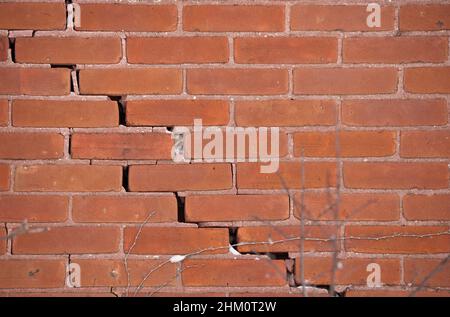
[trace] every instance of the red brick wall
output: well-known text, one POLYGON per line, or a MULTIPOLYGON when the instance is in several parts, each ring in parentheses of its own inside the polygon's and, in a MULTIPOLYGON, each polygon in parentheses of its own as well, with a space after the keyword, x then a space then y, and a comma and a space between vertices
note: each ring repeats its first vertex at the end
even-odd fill
POLYGON ((109 296, 145 295, 288 296, 309 296, 450 295, 450 198, 449 181, 450 131, 449 127, 450 63, 449 53, 450 1, 381 1, 381 26, 369 27, 366 22, 368 1, 276 1, 144 1, 133 1, 29 1, 0 2, 0 296, 102 295, 109 296), (195 117, 214 127, 280 127, 280 169, 275 174, 260 174, 259 162, 174 164, 171 159, 173 126, 192 126, 195 117), (381 270, 381 286, 373 288, 367 282, 374 262, 381 270), (67 271, 74 269, 82 284, 77 288, 66 282, 67 271))

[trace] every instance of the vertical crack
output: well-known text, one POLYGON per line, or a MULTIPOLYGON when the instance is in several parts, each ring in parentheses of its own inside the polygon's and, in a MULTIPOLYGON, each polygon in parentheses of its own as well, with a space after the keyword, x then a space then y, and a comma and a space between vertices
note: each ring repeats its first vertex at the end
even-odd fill
POLYGON ((174 193, 177 200, 178 222, 184 223, 186 221, 185 218, 185 197, 182 197, 176 192, 174 193))

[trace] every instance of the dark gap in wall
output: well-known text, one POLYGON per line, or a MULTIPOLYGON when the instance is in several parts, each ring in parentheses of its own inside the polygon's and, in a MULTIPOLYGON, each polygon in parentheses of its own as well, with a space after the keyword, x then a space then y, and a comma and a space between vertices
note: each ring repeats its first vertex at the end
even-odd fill
POLYGON ((166 130, 170 132, 173 132, 174 128, 173 126, 168 126, 170 127, 166 127, 166 130))
POLYGON ((177 192, 174 193, 177 200, 177 204, 178 210, 177 208, 178 214, 178 222, 184 223, 185 221, 185 197, 183 197, 179 196, 177 192))
POLYGON ((127 126, 126 119, 126 105, 125 96, 108 96, 109 99, 117 102, 119 111, 119 125, 127 126))
POLYGON ((13 63, 17 62, 16 61, 15 52, 15 38, 8 38, 9 40, 9 48, 11 51, 11 58, 13 63))
POLYGON ((266 253, 264 254, 268 256, 272 259, 277 260, 286 260, 290 259, 289 254, 290 253, 284 252, 268 252, 270 253, 266 253))
POLYGON ((128 179, 129 173, 129 167, 124 165, 123 170, 122 185, 126 192, 130 191, 129 190, 129 183, 128 179))
POLYGON ((72 158, 72 145, 71 147, 72 141, 73 130, 71 128, 70 130, 70 134, 68 140, 68 152, 69 158, 72 158))
POLYGON ((70 64, 50 64, 50 67, 53 68, 67 68, 71 70, 75 70, 76 69, 76 65, 70 64))
POLYGON ((237 228, 235 227, 229 227, 229 242, 232 247, 238 243, 237 234, 237 228))

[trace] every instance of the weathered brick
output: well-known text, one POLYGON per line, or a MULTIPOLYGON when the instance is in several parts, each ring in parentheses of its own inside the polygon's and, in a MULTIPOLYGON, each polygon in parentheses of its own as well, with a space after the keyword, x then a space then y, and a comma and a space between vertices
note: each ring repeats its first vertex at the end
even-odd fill
POLYGON ((8 288, 12 289, 23 288, 60 288, 64 287, 66 269, 65 264, 66 260, 48 260, 26 259, 8 259, 6 260, 0 260, 0 288, 8 288))
POLYGON ((251 221, 274 220, 283 220, 289 218, 289 198, 285 195, 188 195, 185 201, 185 218, 187 222, 227 221, 233 221, 246 220, 251 221))
POLYGON ((71 153, 73 158, 98 159, 171 159, 171 150, 173 142, 170 134, 166 133, 80 133, 76 133, 71 135, 71 153))
POLYGON ((174 191, 197 190, 213 190, 228 189, 232 187, 232 176, 230 164, 160 164, 156 165, 131 165, 129 171, 129 185, 130 191, 174 191))
POLYGON ((404 79, 405 91, 413 93, 450 93, 450 67, 443 66, 441 67, 426 67, 406 68, 404 72, 404 79))
POLYGON ((403 209, 404 215, 407 220, 443 220, 447 221, 450 220, 450 194, 439 194, 429 195, 413 194, 409 194, 403 197, 403 209))
POLYGON ((177 202, 175 196, 171 195, 157 196, 127 195, 120 196, 112 195, 98 195, 92 196, 73 196, 72 218, 76 222, 96 222, 100 223, 119 222, 135 222, 142 223, 147 220, 148 223, 159 222, 175 222, 178 220, 177 211, 177 202))
POLYGON ((200 254, 216 254, 227 253, 229 241, 227 228, 200 228, 166 227, 146 227, 141 229, 139 236, 138 233, 139 227, 127 227, 124 231, 124 249, 127 253, 134 254, 187 254, 200 252, 200 254))
POLYGON ((400 156, 411 158, 417 157, 442 158, 450 158, 450 130, 436 130, 434 131, 405 131, 401 133, 400 148, 400 156))
POLYGON ((10 183, 10 169, 9 165, 4 164, 0 164, 0 191, 6 191, 9 189, 10 183))
POLYGON ((5 132, 0 134, 0 143, 2 146, 0 149, 0 158, 7 159, 43 159, 62 158, 64 154, 64 137, 62 134, 52 133, 23 133, 19 132, 15 133, 5 132))
POLYGON ((84 165, 74 165, 42 165, 20 166, 16 168, 14 190, 19 191, 78 191, 82 192, 99 191, 120 191, 122 187, 122 166, 84 165))
POLYGON ((127 38, 127 58, 129 63, 148 64, 172 64, 195 63, 226 63, 229 57, 228 48, 228 39, 224 37, 136 37, 127 38))
POLYGON ((8 37, 4 36, 0 36, 0 61, 6 61, 8 56, 9 45, 9 41, 8 37))
POLYGON ((188 5, 183 8, 183 28, 185 31, 204 32, 217 32, 232 31, 236 32, 249 31, 265 32, 276 31, 284 31, 284 6, 258 5, 188 5))
POLYGON ((436 259, 414 258, 407 257, 404 259, 405 283, 417 286, 421 285, 427 287, 450 287, 450 263, 445 259, 436 259))
POLYGON ((26 100, 13 100, 12 105, 12 125, 18 127, 70 127, 74 128, 107 127, 115 127, 119 125, 119 108, 116 101, 73 100, 26 100))
POLYGON ((0 127, 3 126, 7 126, 9 122, 9 107, 8 100, 4 99, 0 99, 0 127))
POLYGON ((94 37, 90 38, 76 37, 21 37, 16 39, 15 44, 15 62, 20 63, 68 64, 109 64, 118 63, 122 56, 122 46, 120 37, 94 37))
POLYGON ((27 29, 28 30, 63 30, 66 26, 66 8, 64 3, 17 3, 9 2, 7 3, 0 3, 0 29, 17 30, 27 29))
POLYGON ((401 31, 413 31, 418 30, 425 31, 446 30, 450 30, 450 5, 444 3, 440 4, 408 4, 400 6, 400 12, 399 25, 401 31))

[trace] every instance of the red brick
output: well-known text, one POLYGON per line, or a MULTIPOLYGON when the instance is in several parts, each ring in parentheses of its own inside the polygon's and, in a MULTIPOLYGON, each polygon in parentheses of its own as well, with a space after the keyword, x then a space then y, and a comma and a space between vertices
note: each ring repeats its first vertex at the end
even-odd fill
POLYGON ((75 8, 80 14, 79 19, 75 18, 75 30, 110 31, 148 32, 175 31, 177 23, 177 9, 175 5, 161 5, 104 3, 100 4, 88 3, 79 3, 75 8))
POLYGON ((98 159, 171 159, 171 150, 173 142, 170 134, 166 133, 94 133, 90 134, 86 133, 74 133, 71 138, 71 153, 73 158, 98 159))
POLYGON ((298 63, 302 64, 309 63, 332 63, 337 61, 337 38, 331 37, 265 37, 261 38, 255 37, 247 37, 243 38, 235 38, 234 43, 235 63, 277 64, 275 63, 285 64, 298 63))
POLYGON ((321 192, 307 192, 303 193, 296 193, 294 197, 294 215, 301 220, 301 206, 304 205, 303 214, 305 219, 312 220, 334 220, 357 221, 398 221, 400 216, 400 204, 398 194, 381 194, 349 193, 340 193, 339 198, 339 202, 337 195, 333 193, 321 192))
POLYGON ((344 183, 347 188, 362 188, 385 189, 431 189, 448 188, 449 175, 447 163, 410 163, 370 162, 366 163, 358 162, 346 162, 344 165, 344 183))
POLYGON ((95 253, 116 253, 119 247, 120 231, 119 227, 112 227, 86 226, 80 227, 73 226, 69 227, 51 227, 47 230, 42 232, 33 232, 17 236, 13 241, 13 254, 72 254, 95 253))
POLYGON ((344 124, 356 126, 409 126, 432 125, 445 125, 448 121, 448 116, 447 103, 445 99, 376 99, 372 100, 356 99, 351 100, 344 100, 342 106, 342 120, 344 124))
POLYGON ((367 285, 367 277, 371 274, 367 270, 367 266, 372 263, 376 263, 380 266, 381 274, 381 285, 399 285, 401 276, 400 259, 368 258, 349 258, 339 259, 335 262, 332 257, 312 257, 306 256, 302 259, 297 256, 295 264, 295 279, 297 283, 301 284, 301 267, 303 261, 303 268, 304 280, 313 285, 329 285, 333 283, 340 285, 367 285))
POLYGON ((410 284, 417 286, 421 285, 427 287, 450 287, 450 262, 444 258, 445 259, 435 259, 413 258, 408 257, 404 259, 405 283, 409 285, 410 284))
POLYGON ((232 180, 231 165, 227 164, 159 164, 157 165, 131 165, 129 171, 129 183, 130 191, 175 191, 198 190, 213 190, 228 189, 232 187, 232 180))
POLYGON ((187 31, 202 32, 219 32, 230 31, 234 32, 251 31, 263 32, 280 31, 284 30, 284 6, 258 5, 188 5, 183 7, 183 29, 187 31))
POLYGON ((64 137, 62 134, 52 133, 14 133, 7 132, 3 133, 0 133, 0 143, 2 146, 0 149, 0 158, 9 159, 43 159, 62 158, 64 154, 64 137))
POLYGON ((414 157, 445 158, 450 158, 450 130, 436 130, 434 131, 406 131, 401 133, 400 150, 400 155, 403 157, 413 158, 414 157))
POLYGON ((345 229, 345 248, 347 252, 368 253, 393 254, 419 254, 448 253, 450 250, 450 238, 448 226, 347 226, 345 229))
POLYGON ((66 260, 45 260, 25 259, 23 260, 11 259, 0 260, 0 288, 9 288, 13 289, 22 288, 53 288, 64 287, 65 281, 65 264, 66 260))
POLYGON ((347 157, 367 157, 374 156, 376 157, 391 156, 396 152, 396 133, 389 131, 341 131, 337 140, 335 132, 299 132, 294 134, 294 155, 299 157, 303 155, 307 157, 334 157, 338 156, 347 157), (337 152, 336 148, 340 149, 337 152))
POLYGON ((129 63, 148 64, 171 64, 194 63, 226 63, 229 57, 228 48, 228 39, 225 37, 132 37, 127 39, 127 58, 129 63))
POLYGON ((66 221, 68 217, 69 203, 69 198, 64 196, 48 195, 0 195, 0 221, 8 222, 22 222, 26 220, 28 222, 62 222, 66 221))
POLYGON ((209 125, 214 126, 218 126, 227 125, 229 121, 229 109, 228 102, 224 100, 208 100, 191 99, 187 100, 133 100, 127 101, 126 112, 127 125, 132 126, 192 126, 195 119, 202 119, 202 124, 205 126, 209 125))
POLYGON ((208 95, 213 94, 236 95, 273 95, 287 93, 288 89, 288 74, 286 70, 282 69, 241 69, 237 68, 225 69, 187 69, 187 89, 190 94, 204 94, 208 95))
POLYGON ((185 214, 186 222, 228 221, 232 221, 247 220, 251 221, 266 220, 283 220, 289 218, 289 197, 285 195, 194 195, 186 197, 185 214))
MULTIPOLYGON (((8 37, 4 36, 0 36, 0 61, 6 61, 8 57, 9 41, 8 37)), ((0 5, 1 7, 1 3, 0 5)))
POLYGON ((334 186, 336 181, 336 164, 331 162, 306 162, 304 166, 304 177, 300 177, 302 170, 300 162, 280 162, 278 173, 260 173, 260 163, 241 163, 237 164, 237 187, 240 189, 282 189, 285 187, 299 189, 303 187, 308 188, 317 188, 334 186), (302 185, 302 178, 304 181, 302 185))
POLYGON ((403 199, 403 209, 404 217, 408 220, 439 220, 450 221, 450 194, 419 195, 411 194, 407 194, 403 199))
POLYGON ((122 46, 120 37, 94 37, 90 38, 76 37, 18 37, 15 42, 15 62, 22 63, 66 64, 107 64, 118 63, 122 56, 122 46))
POLYGON ((223 287, 243 286, 247 287, 268 286, 282 286, 287 285, 286 269, 283 261, 279 260, 272 260, 238 259, 190 259, 183 262, 182 280, 183 286, 202 287, 212 286, 223 287))
POLYGON ((363 94, 371 94, 394 93, 397 89, 397 70, 393 68, 321 68, 299 68, 294 70, 294 93, 298 94, 321 95, 319 94, 332 95, 343 95, 348 94, 352 95, 363 94))
POLYGON ((404 72, 404 79, 405 91, 413 93, 450 93, 450 67, 428 67, 406 68, 404 72))
POLYGON ((304 226, 303 235, 299 224, 295 226, 270 226, 239 227, 237 233, 237 243, 242 244, 236 248, 241 252, 256 252, 260 253, 273 252, 300 252, 301 244, 301 239, 304 238, 303 245, 304 252, 329 252, 339 250, 339 245, 338 241, 333 241, 338 235, 337 227, 324 225, 316 226, 304 226))
POLYGON ((96 222, 100 223, 119 222, 135 222, 142 223, 147 220, 148 223, 159 222, 177 222, 177 202, 175 196, 171 195, 159 196, 127 195, 122 196, 102 195, 97 195, 93 196, 73 196, 72 218, 76 222, 96 222))
POLYGON ((346 291, 346 297, 411 297, 409 296, 418 297, 449 297, 450 293, 446 290, 423 290, 416 292, 416 289, 405 290, 389 289, 375 289, 350 289, 346 291))
POLYGON ((3 126, 7 126, 9 122, 9 104, 8 100, 4 99, 2 101, 0 98, 0 127, 3 126))
POLYGON ((177 69, 147 68, 126 68, 114 69, 111 68, 107 69, 82 69, 79 74, 80 94, 109 95, 146 94, 172 94, 180 93, 182 88, 182 81, 181 70, 177 69))
POLYGON ((79 291, 75 288, 74 292, 70 290, 68 291, 56 291, 50 290, 43 292, 39 290, 35 291, 20 291, 15 292, 11 291, 5 292, 0 292, 0 296, 5 297, 61 297, 65 298, 72 297, 116 297, 116 295, 110 292, 100 291, 95 289, 91 291, 79 291))
POLYGON ((291 27, 293 30, 324 31, 375 31, 394 30, 395 10, 393 6, 381 6, 381 26, 372 28, 367 25, 366 21, 369 14, 366 5, 347 5, 297 5, 292 7, 291 12, 291 27))
POLYGON ((238 126, 298 126, 335 125, 337 116, 336 109, 336 103, 331 100, 270 100, 268 101, 237 101, 235 107, 235 120, 238 126))
POLYGON ((189 297, 226 297, 227 295, 226 293, 214 292, 203 292, 195 291, 174 292, 168 292, 164 290, 160 290, 162 291, 155 292, 151 292, 147 294, 146 295, 144 291, 139 292, 140 296, 147 296, 151 295, 153 297, 189 297))
POLYGON ((343 61, 346 63, 394 63, 435 62, 443 62, 447 60, 448 56, 448 39, 444 37, 430 37, 418 36, 410 37, 407 36, 403 37, 363 37, 345 38, 343 41, 343 61))
POLYGON ((66 8, 64 3, 0 3, 0 29, 17 30, 25 29, 30 30, 63 30, 66 26, 66 8))
POLYGON ((399 25, 401 31, 409 31, 420 30, 424 31, 445 30, 450 30, 450 5, 446 4, 428 4, 424 5, 420 4, 408 4, 400 7, 400 21, 399 25))
MULTIPOLYGON (((7 239, 0 239, 0 255, 5 254, 6 254, 7 250, 7 239)), ((2 238, 7 236, 7 232, 6 228, 0 228, 0 237, 2 237, 2 238)), ((1 282, 0 284, 1 286, 1 282)))
MULTIPOLYGON (((177 274, 175 265, 171 263, 167 263, 163 265, 163 260, 145 260, 127 259, 128 273, 127 271, 124 260, 104 259, 78 259, 74 258, 72 262, 80 265, 81 275, 81 287, 94 287, 105 286, 109 287, 126 286, 139 286, 142 281, 142 286, 158 286, 167 285, 167 287, 174 286, 177 274)), ((135 288, 129 290, 128 294, 132 296, 135 292, 135 288)))
POLYGON ((186 254, 200 252, 200 254, 213 254, 228 253, 228 247, 229 241, 227 228, 210 228, 164 227, 144 227, 138 236, 139 227, 127 227, 124 231, 124 251, 131 254, 186 254))
POLYGON ((0 191, 6 191, 9 189, 10 183, 10 170, 9 165, 4 164, 0 164, 0 191))
POLYGON ((15 182, 14 187, 15 191, 78 191, 82 192, 99 191, 120 191, 122 188, 122 166, 84 165, 77 165, 42 165, 20 166, 16 167, 15 182))
POLYGON ((0 69, 0 94, 8 94, 41 95, 45 96, 52 95, 66 95, 70 93, 70 70, 65 68, 58 68, 54 69, 48 68, 27 68, 9 67, 0 69))
MULTIPOLYGON (((277 290, 268 292, 263 289, 262 291, 248 292, 230 292, 228 297, 243 297, 241 298, 250 297, 269 297, 273 298, 282 297, 304 297, 300 289, 298 290, 293 290, 291 289, 287 291, 283 289, 280 291, 277 290)), ((306 290, 307 297, 328 297, 329 295, 327 289, 311 288, 306 290)))
POLYGON ((18 127, 71 127, 75 128, 104 127, 115 127, 119 125, 119 109, 117 102, 111 101, 77 100, 13 100, 12 105, 12 125, 18 127))

